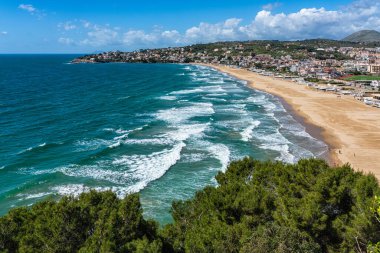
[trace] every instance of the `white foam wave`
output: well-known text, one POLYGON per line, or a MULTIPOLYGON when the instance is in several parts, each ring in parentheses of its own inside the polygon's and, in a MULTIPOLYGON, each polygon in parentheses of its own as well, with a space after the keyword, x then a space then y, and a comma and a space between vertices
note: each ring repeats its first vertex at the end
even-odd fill
POLYGON ((199 87, 203 90, 201 91, 216 93, 222 92, 226 92, 227 91, 220 86, 218 85, 216 86, 203 86, 199 87))
POLYGON ((198 162, 203 160, 208 157, 204 154, 200 153, 190 153, 192 154, 188 154, 182 155, 181 159, 182 159, 186 162, 190 163, 194 162, 198 162))
POLYGON ((267 101, 267 97, 266 99, 265 95, 259 95, 257 96, 251 96, 246 99, 246 101, 252 103, 257 104, 261 104, 267 101))
POLYGON ((112 149, 113 148, 119 147, 121 145, 121 141, 120 140, 116 142, 108 146, 108 147, 112 149))
POLYGON ((223 96, 227 96, 228 94, 224 92, 225 93, 211 93, 207 94, 207 96, 216 97, 223 96))
POLYGON ((209 146, 207 149, 214 157, 220 161, 222 168, 221 166, 222 171, 225 171, 230 161, 230 151, 228 147, 226 145, 222 144, 216 144, 209 146))
POLYGON ((161 110, 157 112, 155 116, 156 116, 157 119, 165 121, 173 125, 177 125, 181 123, 183 123, 194 117, 199 116, 206 116, 214 114, 215 112, 213 109, 213 104, 211 103, 191 103, 191 105, 189 106, 177 108, 173 108, 165 110, 161 110))
POLYGON ((177 141, 184 141, 188 139, 192 136, 198 136, 202 134, 208 127, 211 123, 207 123, 203 124, 191 124, 181 125, 175 130, 174 131, 170 131, 162 135, 164 137, 177 141))
POLYGON ((132 192, 137 192, 144 188, 150 182, 157 179, 162 177, 166 172, 169 168, 175 165, 180 158, 182 149, 186 146, 184 142, 180 142, 171 149, 164 149, 163 151, 157 152, 147 155, 140 155, 124 156, 120 158, 113 161, 113 164, 118 165, 125 165, 129 167, 129 172, 131 177, 138 180, 138 182, 128 188, 132 192))
POLYGON ((76 197, 81 193, 90 191, 90 188, 85 186, 82 184, 69 184, 67 185, 57 186, 50 188, 55 192, 56 192, 60 195, 72 195, 76 197))
POLYGON ((256 120, 257 121, 252 121, 250 125, 241 132, 241 134, 242 140, 247 142, 253 137, 252 134, 253 136, 253 131, 256 127, 260 125, 261 122, 256 120))
POLYGON ((114 140, 119 140, 123 139, 128 138, 130 132, 129 132, 127 133, 126 133, 122 135, 114 137, 114 140))
POLYGON ((75 197, 79 196, 81 193, 88 192, 92 189, 101 192, 105 191, 110 190, 116 193, 119 198, 124 198, 127 193, 129 193, 127 187, 114 186, 108 187, 89 187, 82 184, 66 184, 68 185, 63 185, 52 187, 51 190, 57 194, 62 195, 71 195, 75 197))
MULTIPOLYGON (((144 188, 150 182, 163 176, 170 167, 177 163, 181 156, 181 150, 187 145, 183 142, 192 136, 201 134, 207 128, 209 124, 187 124, 178 126, 176 130, 170 131, 161 137, 163 138, 136 140, 129 140, 125 141, 148 143, 153 141, 162 144, 162 142, 174 144, 173 148, 167 148, 161 151, 146 155, 130 155, 117 158, 112 161, 112 166, 108 163, 92 165, 71 165, 54 169, 49 171, 45 171, 40 173, 49 173, 60 172, 68 176, 91 178, 97 180, 104 180, 115 184, 128 186, 123 188, 120 192, 136 192, 144 188)), ((82 192, 86 190, 82 185, 75 185, 75 187, 71 187, 67 193, 67 186, 64 193, 60 188, 61 194, 72 194, 72 192, 82 192)))
POLYGON ((55 170, 56 172, 60 172, 68 176, 75 177, 81 177, 90 178, 98 180, 104 180, 112 183, 119 184, 126 184, 131 183, 131 176, 129 172, 120 168, 117 171, 115 168, 111 169, 106 165, 99 164, 95 165, 84 165, 82 166, 73 164, 68 166, 57 168, 55 170))
POLYGON ((126 96, 117 98, 119 100, 124 100, 130 98, 130 96, 126 96))
POLYGON ((150 138, 148 139, 129 139, 124 141, 123 143, 126 144, 133 144, 146 145, 150 145, 169 145, 173 144, 173 141, 169 139, 163 138, 150 138))
POLYGON ((271 134, 256 134, 255 137, 256 137, 263 143, 259 146, 264 149, 276 151, 280 153, 280 156, 276 159, 289 163, 294 163, 295 161, 295 156, 289 152, 289 145, 290 143, 277 129, 276 132, 271 134))
POLYGON ((110 146, 110 145, 114 144, 113 141, 109 140, 99 139, 95 139, 91 140, 83 140, 77 141, 75 142, 75 146, 77 147, 76 151, 90 151, 98 149, 102 147, 110 146))
POLYGON ((21 198, 18 200, 26 200, 30 199, 41 198, 50 194, 51 193, 45 192, 40 192, 42 193, 28 194, 17 194, 16 197, 21 198))
POLYGON ((222 98, 217 98, 204 96, 203 95, 202 99, 212 101, 223 102, 227 102, 227 100, 222 98))
POLYGON ((269 100, 269 95, 260 94, 258 95, 249 97, 245 100, 249 103, 253 103, 253 104, 262 106, 267 112, 272 112, 274 111, 279 112, 283 112, 287 111, 285 109, 280 102, 276 100, 277 101, 271 102, 273 101, 269 100))
POLYGON ((198 82, 196 81, 201 82, 207 82, 209 79, 206 77, 199 77, 199 75, 194 75, 197 77, 192 77, 192 80, 198 82))
POLYGON ((19 152, 18 154, 21 154, 27 152, 43 147, 47 145, 47 143, 41 143, 43 144, 39 144, 35 146, 33 146, 19 152))
POLYGON ((117 129, 115 132, 118 134, 123 134, 131 132, 131 130, 125 130, 121 128, 117 129))
POLYGON ((162 96, 158 98, 162 100, 167 100, 172 101, 177 99, 177 97, 175 96, 171 96, 165 95, 167 96, 162 96))
POLYGON ((195 89, 187 90, 174 91, 169 93, 169 94, 174 95, 182 95, 196 93, 203 92, 203 90, 198 88, 195 89))
POLYGON ((52 173, 51 172, 50 170, 37 170, 33 167, 23 167, 18 169, 17 173, 22 174, 39 175, 48 173, 52 173))
POLYGON ((120 140, 128 138, 129 134, 133 132, 140 131, 145 127, 148 125, 143 125, 145 126, 134 128, 136 129, 129 130, 125 130, 120 128, 114 132, 118 133, 116 134, 122 134, 119 136, 114 137, 114 140, 120 140))
POLYGON ((238 106, 234 105, 227 105, 229 106, 224 106, 216 107, 218 112, 231 113, 233 115, 238 115, 236 114, 243 115, 248 115, 248 111, 243 108, 239 108, 238 106))
POLYGON ((208 83, 215 84, 222 84, 226 82, 222 79, 218 80, 209 80, 208 83))

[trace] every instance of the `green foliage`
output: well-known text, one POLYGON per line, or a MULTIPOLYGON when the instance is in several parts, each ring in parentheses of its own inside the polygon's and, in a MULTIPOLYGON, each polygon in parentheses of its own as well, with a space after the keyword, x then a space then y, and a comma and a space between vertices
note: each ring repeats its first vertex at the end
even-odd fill
POLYGON ((160 252, 162 246, 161 241, 156 239, 157 224, 151 221, 144 221, 138 195, 130 195, 120 201, 113 192, 98 193, 92 190, 90 193, 84 193, 77 198, 71 197, 64 197, 58 202, 50 200, 38 203, 29 209, 23 208, 17 208, 12 210, 5 216, 0 219, 0 251, 11 252, 134 252, 160 252))
POLYGON ((241 161, 231 163, 226 173, 219 173, 216 178, 220 186, 216 188, 207 188, 197 193, 193 199, 174 203, 172 213, 175 222, 165 227, 163 234, 169 244, 173 245, 173 252, 346 252, 355 251, 359 245, 364 248, 368 242, 375 242, 380 239, 380 224, 376 223, 370 209, 372 198, 379 190, 376 179, 372 176, 363 176, 360 172, 355 172, 348 166, 332 169, 322 160, 301 160, 298 164, 289 165, 278 162, 261 162, 246 158, 241 161))
POLYGON ((355 75, 353 76, 352 76, 345 78, 345 80, 350 81, 365 81, 380 80, 380 76, 363 75, 355 75))
POLYGON ((318 83, 320 80, 317 78, 305 78, 305 81, 310 82, 318 83))
MULTIPOLYGON (((380 198, 379 196, 375 196, 373 199, 373 202, 370 210, 371 210, 374 216, 379 223, 380 223, 380 198)), ((380 253, 380 241, 376 243, 369 243, 367 250, 371 253, 380 253)))
POLYGON ((207 187, 196 193, 192 199, 173 202, 172 211, 174 222, 158 230, 157 223, 144 219, 138 195, 132 194, 121 200, 112 192, 99 193, 94 191, 82 194, 78 198, 66 197, 57 202, 50 200, 43 201, 29 208, 16 208, 0 219, 0 252, 243 252, 353 252, 358 251, 379 252, 380 230, 380 198, 376 197, 380 194, 378 183, 374 176, 366 176, 359 172, 355 172, 348 166, 330 168, 324 161, 313 159, 300 161, 293 165, 276 162, 262 162, 246 158, 240 161, 232 162, 225 173, 220 172, 216 177, 219 187, 207 187))

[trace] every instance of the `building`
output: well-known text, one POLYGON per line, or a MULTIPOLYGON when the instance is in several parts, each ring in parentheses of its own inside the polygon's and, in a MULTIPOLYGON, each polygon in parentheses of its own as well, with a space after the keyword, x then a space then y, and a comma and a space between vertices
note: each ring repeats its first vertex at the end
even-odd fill
POLYGON ((380 65, 369 65, 369 72, 373 74, 380 74, 380 65))

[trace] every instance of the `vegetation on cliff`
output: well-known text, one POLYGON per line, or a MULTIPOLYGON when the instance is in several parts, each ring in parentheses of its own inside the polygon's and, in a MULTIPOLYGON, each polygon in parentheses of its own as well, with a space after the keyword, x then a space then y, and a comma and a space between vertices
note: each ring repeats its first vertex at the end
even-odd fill
POLYGON ((29 208, 16 208, 0 219, 0 251, 9 252, 206 252, 344 252, 367 251, 376 252, 380 238, 380 200, 374 196, 380 194, 378 183, 375 177, 357 172, 346 166, 331 169, 324 161, 312 159, 300 161, 293 165, 276 162, 262 162, 246 158, 240 161, 232 162, 226 172, 217 174, 218 187, 208 187, 198 192, 192 199, 174 202, 172 206, 173 223, 160 228, 156 222, 144 219, 138 195, 133 194, 120 201, 112 192, 99 193, 94 191, 82 194, 78 198, 66 197, 57 202, 50 200, 43 201, 29 208))

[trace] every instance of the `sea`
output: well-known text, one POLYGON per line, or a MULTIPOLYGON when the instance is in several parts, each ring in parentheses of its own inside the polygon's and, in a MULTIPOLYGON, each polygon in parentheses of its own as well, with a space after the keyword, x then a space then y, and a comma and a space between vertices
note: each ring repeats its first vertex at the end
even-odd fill
POLYGON ((5 215, 12 207, 29 206, 48 197, 58 198, 65 195, 75 195, 94 189, 99 191, 112 190, 121 198, 127 194, 139 192, 145 217, 157 219, 162 225, 172 221, 170 210, 173 201, 191 198, 195 192, 209 185, 216 186, 215 175, 220 171, 224 172, 231 161, 249 156, 261 160, 277 160, 293 163, 302 158, 320 157, 326 154, 328 148, 324 142, 313 137, 286 110, 279 99, 269 94, 247 87, 247 83, 208 67, 182 64, 139 64, 119 63, 97 64, 69 64, 76 55, 0 55, 0 215, 5 215))

